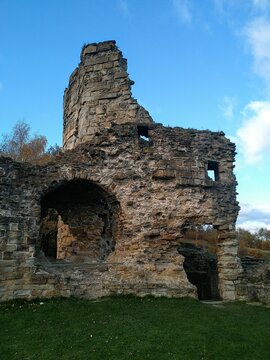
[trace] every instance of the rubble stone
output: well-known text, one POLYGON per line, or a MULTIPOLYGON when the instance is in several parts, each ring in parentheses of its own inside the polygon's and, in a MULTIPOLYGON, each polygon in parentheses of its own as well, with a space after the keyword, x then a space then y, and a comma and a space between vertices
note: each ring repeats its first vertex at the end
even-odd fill
POLYGON ((239 280, 236 286, 238 298, 245 300, 247 300, 264 303, 270 305, 270 259, 260 259, 246 256, 241 258, 241 263, 243 271, 239 280))

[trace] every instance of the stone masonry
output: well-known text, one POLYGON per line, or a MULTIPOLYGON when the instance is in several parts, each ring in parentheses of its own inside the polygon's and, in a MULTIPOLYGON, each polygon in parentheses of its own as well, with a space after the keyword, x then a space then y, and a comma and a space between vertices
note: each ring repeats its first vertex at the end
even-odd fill
POLYGON ((239 208, 236 198, 236 181, 233 173, 235 150, 235 145, 225 137, 223 132, 200 131, 191 129, 165 127, 153 121, 148 112, 133 99, 131 93, 132 82, 127 75, 127 63, 113 40, 84 46, 81 55, 81 62, 72 74, 64 96, 64 122, 63 153, 48 165, 40 166, 15 162, 5 157, 0 157, 0 300, 71 295, 92 298, 113 294, 162 295, 179 297, 188 296, 197 297, 197 288, 189 282, 183 266, 184 258, 178 251, 186 226, 211 224, 218 231, 217 259, 219 296, 224 300, 234 300, 237 296, 236 289, 238 285, 241 268, 237 254, 238 246, 234 231, 239 208))
POLYGON ((115 124, 124 124, 131 123, 147 125, 153 123, 153 121, 148 112, 133 99, 131 93, 131 85, 135 83, 129 79, 127 71, 127 60, 122 57, 122 54, 116 46, 114 40, 97 44, 91 44, 82 48, 81 58, 81 62, 70 77, 69 86, 65 91, 64 98, 64 127, 63 144, 65 149, 71 149, 79 144, 93 139, 99 136, 104 128, 109 129, 115 124))
POLYGON ((270 305, 270 259, 260 259, 246 256, 241 258, 241 264, 243 269, 237 289, 238 298, 245 300, 247 299, 251 301, 259 302, 270 305))

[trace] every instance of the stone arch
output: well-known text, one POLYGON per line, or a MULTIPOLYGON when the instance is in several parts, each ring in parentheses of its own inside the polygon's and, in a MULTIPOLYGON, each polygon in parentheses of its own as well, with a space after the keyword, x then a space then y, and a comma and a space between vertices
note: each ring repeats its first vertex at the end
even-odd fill
POLYGON ((119 211, 120 207, 116 197, 103 187, 92 181, 85 179, 73 179, 68 179, 54 181, 46 190, 42 195, 40 203, 41 208, 39 240, 37 250, 52 260, 59 260, 73 262, 90 262, 92 263, 105 261, 109 254, 114 251, 115 245, 119 231, 119 211))

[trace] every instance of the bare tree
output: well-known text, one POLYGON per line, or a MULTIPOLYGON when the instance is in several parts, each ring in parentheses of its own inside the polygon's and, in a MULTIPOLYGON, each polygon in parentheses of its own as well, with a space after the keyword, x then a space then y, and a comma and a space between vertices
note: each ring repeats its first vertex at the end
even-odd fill
POLYGON ((17 161, 26 162, 30 162, 34 164, 42 164, 46 163, 52 159, 56 154, 60 152, 60 148, 56 145, 54 147, 52 146, 46 151, 47 142, 47 138, 45 136, 36 134, 31 137, 30 134, 30 126, 23 121, 18 121, 14 126, 10 134, 3 134, 0 143, 0 155, 8 156, 17 161))

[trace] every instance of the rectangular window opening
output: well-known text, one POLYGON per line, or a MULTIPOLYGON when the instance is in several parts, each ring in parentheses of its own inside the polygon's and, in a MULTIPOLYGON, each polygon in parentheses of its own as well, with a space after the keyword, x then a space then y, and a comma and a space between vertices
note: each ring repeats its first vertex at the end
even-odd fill
POLYGON ((208 161, 207 168, 207 176, 214 181, 219 181, 219 163, 216 161, 208 161))
POLYGON ((137 130, 138 138, 141 140, 147 141, 149 142, 150 141, 148 129, 148 126, 139 125, 137 126, 137 130))

